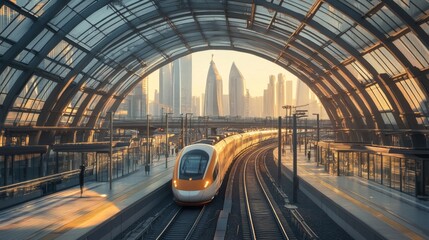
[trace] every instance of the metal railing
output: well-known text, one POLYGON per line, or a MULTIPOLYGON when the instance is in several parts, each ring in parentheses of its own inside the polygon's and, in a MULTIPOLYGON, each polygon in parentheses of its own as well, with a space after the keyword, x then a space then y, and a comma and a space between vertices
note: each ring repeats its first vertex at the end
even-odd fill
POLYGON ((51 175, 39 178, 17 183, 4 186, 0 187, 0 209, 38 197, 48 193, 54 192, 58 190, 72 186, 78 184, 78 175, 80 170, 73 170, 65 172, 51 175))

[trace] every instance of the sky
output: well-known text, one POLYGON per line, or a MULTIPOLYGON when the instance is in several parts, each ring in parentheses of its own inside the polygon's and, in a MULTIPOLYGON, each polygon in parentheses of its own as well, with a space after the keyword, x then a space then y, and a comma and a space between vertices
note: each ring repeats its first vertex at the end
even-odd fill
MULTIPOLYGON (((228 94, 228 88, 229 74, 232 63, 234 62, 244 77, 246 82, 246 87, 249 91, 252 97, 259 96, 263 96, 263 90, 266 89, 269 81, 269 75, 275 75, 277 80, 278 73, 282 73, 286 76, 285 80, 295 80, 294 85, 296 81, 296 77, 278 65, 259 57, 245 53, 232 51, 214 50, 209 50, 192 54, 193 81, 192 94, 194 96, 200 96, 204 93, 208 70, 212 56, 214 61, 223 81, 223 90, 224 94, 228 94)), ((149 76, 149 87, 150 99, 153 99, 154 90, 159 88, 159 71, 156 71, 149 76)))

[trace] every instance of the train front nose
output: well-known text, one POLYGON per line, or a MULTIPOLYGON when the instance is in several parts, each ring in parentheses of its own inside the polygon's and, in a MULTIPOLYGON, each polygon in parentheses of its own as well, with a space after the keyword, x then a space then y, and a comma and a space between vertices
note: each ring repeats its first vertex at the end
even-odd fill
POLYGON ((203 191, 192 191, 174 190, 176 191, 175 195, 176 199, 180 201, 181 202, 190 202, 188 203, 204 201, 204 196, 203 191))

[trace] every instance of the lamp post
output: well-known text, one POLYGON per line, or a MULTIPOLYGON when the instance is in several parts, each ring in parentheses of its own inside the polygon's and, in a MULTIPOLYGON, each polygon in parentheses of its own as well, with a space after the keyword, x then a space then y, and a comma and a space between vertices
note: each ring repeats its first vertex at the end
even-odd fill
POLYGON ((208 116, 204 116, 205 122, 205 138, 209 137, 208 136, 208 123, 209 117, 208 116))
POLYGON ((150 163, 150 155, 149 138, 150 130, 149 125, 150 127, 149 116, 150 116, 148 113, 147 118, 147 127, 146 131, 147 129, 146 144, 146 165, 149 165, 150 163))
POLYGON ((168 163, 169 151, 169 142, 168 127, 169 129, 168 124, 168 115, 173 113, 168 113, 164 114, 166 115, 166 144, 165 149, 166 147, 165 160, 165 167, 167 168, 168 166, 167 161, 168 163))
POLYGON ((287 130, 288 121, 289 113, 288 115, 288 110, 291 111, 292 107, 292 105, 286 105, 281 107, 284 109, 285 109, 285 114, 286 112, 285 119, 285 137, 283 143, 283 152, 286 152, 285 145, 287 145, 287 134, 288 128, 287 130))
POLYGON ((282 120, 280 115, 278 118, 278 186, 281 186, 281 160, 282 156, 281 152, 282 140, 281 129, 282 131, 281 122, 282 120))
POLYGON ((109 153, 109 188, 111 191, 112 187, 112 164, 113 146, 113 112, 109 112, 109 123, 110 130, 109 153))
POLYGON ((293 115, 293 180, 293 198, 292 202, 297 204, 297 194, 298 188, 299 182, 298 184, 297 169, 297 118, 307 116, 304 114, 308 111, 306 110, 295 110, 295 112, 293 115))
POLYGON ((187 122, 188 122, 187 120, 187 116, 190 115, 190 120, 191 122, 192 113, 186 113, 185 116, 185 146, 187 146, 189 142, 188 143, 189 134, 188 132, 189 130, 187 122))
POLYGON ((306 117, 305 122, 304 137, 304 156, 306 156, 307 152, 307 120, 308 120, 306 117))
POLYGON ((319 119, 319 114, 317 113, 313 113, 313 115, 316 115, 317 127, 317 135, 316 139, 317 141, 316 154, 316 158, 317 166, 319 166, 319 149, 318 145, 320 140, 320 136, 319 119))
POLYGON ((180 143, 180 149, 183 149, 184 145, 184 125, 183 116, 183 112, 181 115, 181 130, 180 141, 179 139, 180 143))

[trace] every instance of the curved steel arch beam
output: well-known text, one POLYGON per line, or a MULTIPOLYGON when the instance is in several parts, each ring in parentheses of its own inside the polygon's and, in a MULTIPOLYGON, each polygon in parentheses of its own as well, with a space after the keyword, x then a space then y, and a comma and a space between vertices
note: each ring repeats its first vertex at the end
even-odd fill
MULTIPOLYGON (((111 92, 110 92, 104 96, 100 103, 103 106, 97 106, 97 110, 96 108, 93 112, 99 115, 100 111, 101 113, 104 105, 106 105, 102 103, 107 103, 110 95, 114 94, 115 90, 113 90, 119 86, 118 84, 117 86, 113 87, 111 92)), ((98 117, 91 117, 92 121, 87 124, 91 125, 91 123, 94 123, 95 125, 95 122, 98 117)), ((348 109, 345 107, 343 107, 343 112, 349 112, 344 109, 348 109)), ((322 75, 325 74, 319 70, 318 73, 322 75)), ((267 56, 262 54, 263 58, 267 59, 267 56)), ((348 126, 351 127, 358 128, 358 126, 348 126)), ((306 61, 305 59, 301 59, 301 61, 306 61)), ((232 48, 233 50, 237 50, 238 49, 232 48)), ((251 53, 254 53, 252 50, 251 53)), ((309 67, 312 68, 316 68, 314 67, 309 67)), ((310 85, 308 82, 307 85, 310 85)), ((275 54, 273 54, 274 57, 275 54)), ((344 114, 345 116, 347 115, 345 114, 344 114)), ((180 45, 179 43, 178 45, 180 45)), ((222 49, 224 49, 223 47, 222 49)), ((276 52, 272 52, 274 53, 276 52)), ((176 56, 175 58, 177 58, 176 56)), ((132 86, 134 86, 133 84, 132 86)), ((328 91, 327 89, 326 91, 328 91)), ((127 90, 126 92, 128 92, 127 90)), ((84 105, 83 103, 82 105, 84 105)), ((126 63, 125 64, 126 66, 126 63)), ((322 84, 323 86, 323 83, 322 84)))
MULTIPOLYGON (((346 51, 364 66, 374 77, 377 76, 377 72, 375 70, 366 60, 361 57, 359 52, 343 40, 336 37, 338 36, 322 25, 311 19, 307 19, 307 25, 311 27, 329 39, 334 42, 346 51)), ((282 13, 287 15, 299 21, 305 20, 305 16, 297 13, 285 8, 265 1, 259 0, 255 0, 257 4, 263 6, 267 8, 271 8, 282 13)), ((374 118, 374 120, 377 124, 378 128, 382 129, 386 127, 379 111, 375 111, 371 108, 371 113, 374 118)))
MULTIPOLYGON (((415 69, 412 65, 404 55, 396 46, 379 31, 352 9, 347 6, 343 3, 339 1, 330 0, 326 0, 326 2, 333 6, 352 19, 378 39, 378 40, 402 65, 407 73, 411 76, 415 77, 420 75, 421 73, 415 69)), ((401 93, 399 89, 395 85, 390 85, 393 91, 383 91, 384 93, 389 99, 390 104, 393 106, 393 113, 395 120, 403 126, 414 129, 420 129, 423 127, 418 124, 416 119, 411 117, 406 117, 404 120, 400 115, 406 116, 410 116, 410 113, 413 112, 411 107, 408 101, 404 102, 400 102, 400 98, 399 100, 398 97, 401 93)), ((371 71, 375 81, 379 86, 383 86, 384 84, 382 80, 378 77, 379 73, 374 73, 371 71)), ((429 84, 420 82, 421 86, 425 86, 425 92, 428 96, 429 84)), ((393 7, 395 3, 390 2, 388 6, 393 7)), ((366 66, 367 70, 373 70, 371 69, 366 66)))
POLYGON ((413 18, 402 9, 398 4, 391 0, 383 0, 383 2, 395 15, 401 19, 416 36, 421 40, 422 44, 426 46, 427 49, 429 49, 429 35, 418 25, 416 23, 413 18))
MULTIPOLYGON (((64 2, 56 2, 39 18, 33 24, 30 30, 23 35, 20 40, 9 49, 6 52, 2 57, 3 59, 3 64, 0 64, 0 73, 6 69, 8 62, 13 62, 15 58, 36 36, 45 28, 47 24, 56 14, 63 6, 64 2)), ((12 107, 16 99, 29 80, 34 70, 37 66, 44 56, 38 56, 36 55, 32 61, 28 64, 29 70, 22 73, 18 81, 15 82, 10 90, 7 95, 3 103, 3 107, 0 110, 0 123, 4 123, 8 114, 7 114, 12 107)), ((53 47, 52 44, 48 47, 44 47, 46 53, 41 55, 47 55, 50 50, 47 51, 49 47, 53 47)), ((65 2, 67 3, 71 0, 67 0, 65 2)))
POLYGON ((94 54, 96 53, 94 52, 93 52, 94 54))

